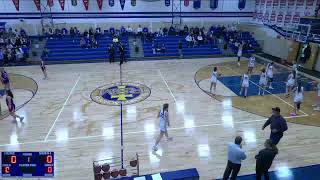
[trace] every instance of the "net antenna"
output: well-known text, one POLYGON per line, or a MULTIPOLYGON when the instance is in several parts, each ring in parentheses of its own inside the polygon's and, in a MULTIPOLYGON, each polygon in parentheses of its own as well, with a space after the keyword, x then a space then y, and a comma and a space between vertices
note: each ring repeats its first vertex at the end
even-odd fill
POLYGON ((41 1, 41 6, 40 11, 41 19, 42 33, 44 36, 46 31, 47 33, 49 29, 54 29, 54 25, 52 13, 51 8, 47 3, 46 1, 41 1))

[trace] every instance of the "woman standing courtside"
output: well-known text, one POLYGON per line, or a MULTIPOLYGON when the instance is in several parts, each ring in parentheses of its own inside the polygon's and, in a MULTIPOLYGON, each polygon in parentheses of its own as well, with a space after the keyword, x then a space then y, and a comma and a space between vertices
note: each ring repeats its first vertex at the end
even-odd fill
POLYGON ((160 118, 160 133, 158 137, 154 146, 153 147, 153 151, 157 151, 158 150, 157 146, 161 140, 164 134, 169 142, 170 140, 171 142, 172 138, 168 136, 167 127, 168 126, 170 126, 168 110, 168 106, 170 106, 166 103, 167 104, 164 104, 162 109, 160 111, 158 115, 158 118, 160 118))

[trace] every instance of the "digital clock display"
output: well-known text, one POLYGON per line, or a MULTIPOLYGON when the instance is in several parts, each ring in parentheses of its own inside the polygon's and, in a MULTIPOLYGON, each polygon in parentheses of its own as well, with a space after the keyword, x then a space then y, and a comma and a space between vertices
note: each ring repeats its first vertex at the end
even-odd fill
POLYGON ((54 177, 54 152, 2 152, 1 155, 1 159, 2 177, 54 177))

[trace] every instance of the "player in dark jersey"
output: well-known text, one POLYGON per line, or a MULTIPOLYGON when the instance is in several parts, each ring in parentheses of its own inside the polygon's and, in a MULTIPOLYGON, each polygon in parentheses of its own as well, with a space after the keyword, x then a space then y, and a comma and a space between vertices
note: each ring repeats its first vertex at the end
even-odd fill
POLYGON ((0 77, 1 81, 4 86, 5 91, 6 90, 10 90, 10 82, 8 73, 3 69, 5 68, 0 68, 1 75, 0 77))
POLYGON ((44 61, 41 61, 41 62, 40 66, 43 73, 44 77, 43 79, 47 79, 47 75, 46 68, 44 61))
POLYGON ((13 121, 14 122, 16 122, 16 118, 19 118, 21 122, 23 121, 24 117, 16 115, 15 110, 16 112, 15 105, 13 99, 14 97, 12 92, 10 91, 12 90, 7 90, 6 103, 8 107, 9 114, 14 118, 13 121))

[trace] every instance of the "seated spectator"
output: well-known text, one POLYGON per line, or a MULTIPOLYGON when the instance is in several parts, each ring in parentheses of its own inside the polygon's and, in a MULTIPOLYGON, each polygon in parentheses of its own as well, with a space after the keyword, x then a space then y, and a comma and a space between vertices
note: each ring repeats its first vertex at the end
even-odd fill
POLYGON ((183 27, 184 31, 184 35, 188 34, 189 33, 189 29, 187 25, 184 25, 184 29, 183 27))
POLYGON ((90 37, 94 35, 94 32, 92 27, 90 27, 89 30, 89 35, 90 37))
POLYGON ((152 53, 155 54, 156 54, 156 45, 154 41, 152 43, 152 53))
POLYGON ((99 45, 96 39, 94 37, 92 40, 92 47, 95 48, 99 48, 99 45))
POLYGON ((196 35, 194 35, 193 37, 192 35, 193 47, 198 46, 198 43, 196 35))
POLYGON ((165 44, 162 44, 161 49, 161 53, 165 53, 166 51, 166 49, 165 44))
POLYGON ((68 29, 64 28, 62 30, 62 35, 65 36, 68 34, 67 30, 68 29))
POLYGON ((54 33, 52 28, 49 28, 48 34, 49 32, 49 38, 52 39, 53 39, 54 33))
POLYGON ((80 47, 82 48, 86 48, 86 40, 82 37, 80 40, 80 47))
POLYGON ((133 30, 129 25, 126 30, 130 36, 133 32, 133 30))
POLYGON ((73 27, 71 27, 69 33, 70 31, 70 35, 73 40, 74 43, 75 34, 76 35, 75 31, 73 27))
POLYGON ((168 35, 168 30, 165 26, 162 30, 163 31, 163 35, 166 36, 168 35))
POLYGON ((170 26, 168 33, 168 35, 176 35, 176 31, 174 27, 172 26, 170 26))
POLYGON ((125 35, 126 33, 126 28, 125 30, 124 26, 121 26, 120 33, 121 35, 125 35))
POLYGON ((200 33, 197 37, 198 45, 203 45, 204 44, 204 40, 201 34, 200 33))
POLYGON ((163 36, 163 32, 162 28, 159 28, 157 31, 157 36, 163 36))
POLYGON ((189 35, 187 35, 185 39, 187 43, 187 46, 190 47, 191 47, 193 43, 192 37, 189 33, 189 35))
POLYGON ((119 43, 119 38, 117 36, 113 36, 112 42, 116 45, 119 43))
POLYGON ((142 35, 142 28, 140 24, 137 29, 137 33, 138 35, 142 35))

